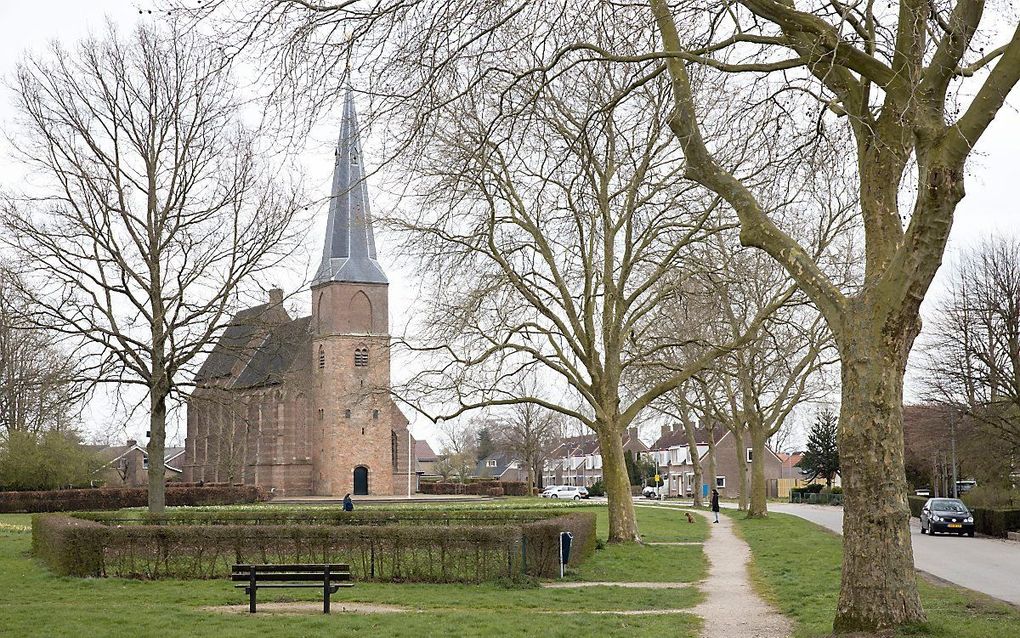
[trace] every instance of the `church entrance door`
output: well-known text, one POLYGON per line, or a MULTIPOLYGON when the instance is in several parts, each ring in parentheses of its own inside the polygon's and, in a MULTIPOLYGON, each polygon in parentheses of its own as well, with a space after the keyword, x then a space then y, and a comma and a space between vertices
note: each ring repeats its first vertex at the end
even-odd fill
POLYGON ((368 495, 368 468, 363 466, 359 466, 354 469, 353 484, 354 482, 354 495, 368 495))

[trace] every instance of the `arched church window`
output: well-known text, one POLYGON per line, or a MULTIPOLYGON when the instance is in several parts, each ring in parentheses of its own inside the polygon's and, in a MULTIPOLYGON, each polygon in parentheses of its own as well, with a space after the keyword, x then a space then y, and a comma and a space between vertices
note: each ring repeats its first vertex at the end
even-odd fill
POLYGON ((326 358, 324 347, 320 344, 318 351, 318 367, 321 369, 325 368, 326 358))
POLYGON ((350 409, 346 409, 345 412, 345 418, 350 419, 351 417, 351 411, 350 409))
POLYGON ((392 465, 395 470, 398 466, 398 441, 396 433, 391 431, 391 449, 392 465))
POLYGON ((368 348, 360 347, 355 350, 354 357, 354 363, 356 367, 367 367, 369 359, 368 348))

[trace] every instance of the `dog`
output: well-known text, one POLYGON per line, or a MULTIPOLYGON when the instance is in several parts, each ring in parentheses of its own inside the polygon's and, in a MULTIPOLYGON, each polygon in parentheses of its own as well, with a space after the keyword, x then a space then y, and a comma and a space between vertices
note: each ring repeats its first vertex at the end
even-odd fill
POLYGON ((695 522, 690 512, 685 512, 688 522, 693 524, 695 522))

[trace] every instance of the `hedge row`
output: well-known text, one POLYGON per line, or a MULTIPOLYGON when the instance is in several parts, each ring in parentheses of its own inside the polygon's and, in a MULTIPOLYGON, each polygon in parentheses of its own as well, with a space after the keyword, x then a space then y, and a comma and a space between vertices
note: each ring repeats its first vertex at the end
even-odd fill
MULTIPOLYGON (((968 507, 974 516, 975 531, 986 535, 1005 538, 1010 531, 1020 531, 1020 509, 968 507)), ((907 496, 912 516, 919 517, 922 509, 928 498, 915 496, 907 496)))
MULTIPOLYGON (((113 510, 129 507, 143 507, 147 505, 147 488, 95 488, 45 491, 0 492, 0 513, 25 512, 29 513, 86 510, 113 510)), ((172 506, 223 505, 242 503, 252 503, 267 500, 268 496, 263 488, 247 485, 207 485, 189 487, 167 486, 166 491, 166 504, 172 506)))
POLYGON ((533 509, 476 509, 389 509, 361 508, 348 512, 338 508, 261 508, 249 510, 200 510, 192 509, 168 512, 160 515, 153 515, 146 512, 83 512, 70 515, 108 525, 293 525, 359 525, 366 526, 424 524, 438 526, 464 525, 495 525, 522 524, 557 516, 563 509, 548 511, 533 509))
POLYGON ((419 484, 419 492, 423 494, 440 495, 452 495, 461 494, 491 496, 523 496, 528 495, 527 485, 523 482, 506 482, 491 480, 489 481, 477 481, 466 483, 444 482, 423 482, 419 484))
POLYGON ((499 522, 440 525, 424 516, 414 522, 401 512, 401 524, 159 524, 119 525, 101 514, 94 520, 59 514, 44 514, 33 517, 33 552, 58 574, 77 576, 109 576, 150 579, 171 578, 226 578, 233 563, 266 563, 341 562, 350 564, 356 580, 403 582, 476 582, 555 575, 559 531, 572 531, 575 544, 570 563, 576 566, 593 552, 595 541, 595 514, 586 512, 560 514, 548 511, 518 515, 516 524, 503 517, 499 522), (544 514, 555 518, 532 520, 544 514))

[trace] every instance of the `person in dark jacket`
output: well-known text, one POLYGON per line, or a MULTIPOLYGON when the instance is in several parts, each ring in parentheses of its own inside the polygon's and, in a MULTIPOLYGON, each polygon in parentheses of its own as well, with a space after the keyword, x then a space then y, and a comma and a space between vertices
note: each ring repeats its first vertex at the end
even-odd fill
POLYGON ((352 501, 350 493, 345 495, 343 502, 343 511, 353 511, 354 507, 353 501, 352 501))
POLYGON ((719 494, 717 490, 713 488, 712 492, 711 503, 711 508, 714 513, 715 517, 715 523, 719 523, 719 513, 720 509, 719 498, 719 494))

